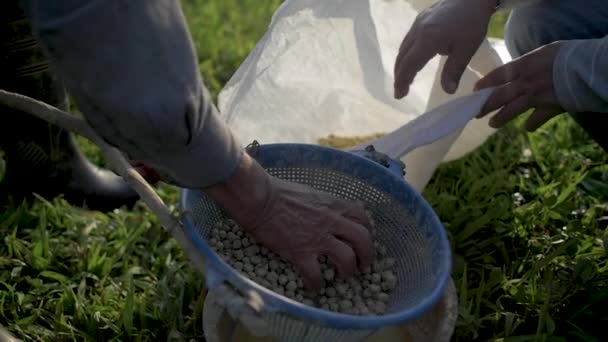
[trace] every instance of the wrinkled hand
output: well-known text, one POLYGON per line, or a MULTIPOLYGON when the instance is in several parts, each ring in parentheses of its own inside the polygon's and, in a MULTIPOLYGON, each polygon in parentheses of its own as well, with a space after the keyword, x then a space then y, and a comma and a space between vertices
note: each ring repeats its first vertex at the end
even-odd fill
POLYGON ((270 186, 272 193, 270 202, 248 228, 250 234, 259 242, 296 265, 307 281, 307 287, 314 288, 322 285, 322 276, 318 257, 326 255, 336 267, 341 277, 346 278, 355 273, 358 267, 361 270, 371 266, 372 246, 368 220, 363 207, 340 200, 302 185, 274 178, 270 186), (357 264, 357 255, 360 262, 357 264))
POLYGON ((401 99, 408 94, 410 85, 418 72, 437 54, 448 56, 442 74, 442 86, 445 91, 451 94, 455 92, 464 71, 486 35, 489 22, 497 2, 490 0, 441 0, 419 14, 411 28, 401 44, 394 68, 395 81, 394 86, 395 98, 401 99))
POLYGON ((289 182, 270 176, 246 154, 239 169, 232 178, 223 184, 208 189, 208 193, 257 241, 293 264, 301 272, 306 288, 315 289, 324 285, 319 260, 320 256, 327 256, 336 267, 339 277, 346 278, 352 275, 357 269, 362 270, 371 266, 374 253, 368 218, 362 205, 338 199, 330 195, 297 183, 289 182))
POLYGON ((534 131, 555 116, 564 112, 556 96, 553 81, 553 65, 561 44, 559 41, 542 47, 528 53, 504 65, 497 68, 478 81, 474 89, 478 90, 489 87, 497 87, 491 94, 478 117, 482 117, 502 107, 490 120, 490 126, 497 128, 502 127, 515 118, 533 107, 535 112, 527 119, 526 126, 527 131, 534 131))

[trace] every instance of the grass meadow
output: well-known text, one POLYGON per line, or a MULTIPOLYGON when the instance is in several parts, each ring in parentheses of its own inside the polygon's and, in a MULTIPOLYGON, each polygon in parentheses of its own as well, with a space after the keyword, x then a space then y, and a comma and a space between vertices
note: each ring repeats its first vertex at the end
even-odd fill
MULTIPOLYGON (((521 118, 499 132, 473 153, 462 159, 441 166, 424 192, 426 198, 435 209, 449 232, 455 257, 453 277, 458 288, 460 310, 453 341, 601 341, 608 318, 608 176, 607 155, 566 115, 562 115, 532 134, 524 132, 521 118)), ((202 338, 203 276, 193 269, 180 248, 159 225, 157 219, 141 204, 131 211, 121 210, 108 214, 79 210, 58 198, 51 201, 39 200, 33 203, 15 203, 0 209, 0 323, 23 341, 187 341, 202 338)), ((199 55, 201 71, 212 92, 216 95, 264 33, 280 0, 183 0, 183 4, 199 55)), ((177 204, 178 189, 163 186, 158 190, 167 203, 177 204)), ((489 34, 500 38, 506 15, 494 18, 489 34)), ((96 148, 82 140, 82 146, 93 160, 104 162, 96 148)))

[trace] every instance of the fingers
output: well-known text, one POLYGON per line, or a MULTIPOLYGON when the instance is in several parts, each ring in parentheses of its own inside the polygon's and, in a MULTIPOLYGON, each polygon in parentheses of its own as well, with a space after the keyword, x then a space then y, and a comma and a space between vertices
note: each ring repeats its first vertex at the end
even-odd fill
POLYGON ((457 90, 461 77, 472 57, 472 54, 469 49, 461 48, 455 50, 448 57, 444 65, 442 76, 442 87, 447 93, 452 94, 457 90))
POLYGON ((558 109, 551 108, 545 107, 538 107, 528 119, 525 125, 526 130, 533 132, 543 125, 555 116, 559 115, 562 111, 558 109))
POLYGON ((513 81, 517 79, 521 76, 519 70, 519 64, 517 60, 503 65, 491 71, 478 81, 476 83, 474 89, 476 91, 485 88, 494 87, 508 83, 513 81))
POLYGON ((345 279, 353 275, 356 271, 356 257, 354 252, 352 248, 345 243, 336 238, 328 240, 326 244, 326 249, 324 252, 330 260, 335 266, 338 272, 338 276, 343 279, 345 279))
POLYGON ((537 108, 533 115, 529 118, 526 124, 526 129, 530 131, 534 131, 562 111, 554 106, 541 105, 543 93, 539 91, 543 88, 543 82, 533 81, 526 82, 520 80, 507 84, 497 88, 487 101, 478 118, 482 117, 495 110, 502 107, 500 111, 490 119, 489 125, 494 128, 501 128, 517 117, 531 108, 537 108))
POLYGON ((411 46, 414 41, 417 34, 417 31, 414 24, 412 28, 404 38, 400 45, 396 61, 399 61, 406 53, 406 52, 410 50, 411 46))
POLYGON ((305 287, 310 290, 318 289, 324 286, 324 283, 319 262, 314 254, 309 254, 296 257, 294 255, 294 259, 292 262, 300 272, 303 278, 303 282, 305 287))
POLYGON ((351 251, 354 250, 353 255, 353 264, 356 269, 356 262, 358 257, 359 263, 359 269, 362 270, 370 267, 373 262, 374 248, 372 237, 370 230, 359 224, 346 218, 340 219, 342 220, 337 221, 332 230, 332 233, 337 237, 342 240, 341 243, 346 245, 351 251))
POLYGON ((517 58, 512 61, 494 69, 477 82, 474 88, 475 91, 485 88, 499 86, 519 79, 536 80, 541 79, 552 73, 555 56, 559 47, 557 45, 551 47, 549 45, 539 48, 517 58))
POLYGON ((366 229, 371 230, 372 226, 370 221, 366 213, 365 214, 365 209, 360 208, 357 206, 353 206, 355 207, 348 208, 346 211, 342 212, 342 216, 355 222, 365 227, 366 229))
POLYGON ((519 115, 523 113, 527 110, 532 106, 529 97, 525 94, 523 94, 514 100, 509 102, 495 115, 489 120, 489 125, 494 128, 501 128, 519 115))
POLYGON ((403 49, 400 53, 396 62, 394 75, 395 79, 394 84, 394 97, 398 99, 403 98, 409 91, 409 87, 413 81, 416 75, 436 53, 431 44, 422 43, 418 38, 408 49, 403 49))
POLYGON ((369 230, 372 228, 371 223, 367 215, 365 207, 362 202, 354 202, 346 201, 338 200, 340 201, 335 201, 329 206, 332 208, 333 212, 351 220, 363 226, 369 230))
POLYGON ((504 106, 508 103, 516 99, 524 94, 524 90, 518 82, 513 82, 502 86, 495 89, 486 102, 477 118, 483 117, 489 113, 494 111, 504 106))
POLYGON ((400 45, 397 57, 396 57, 393 71, 396 76, 399 68, 400 62, 411 49, 412 44, 415 40, 416 32, 415 24, 412 28, 404 38, 400 45))

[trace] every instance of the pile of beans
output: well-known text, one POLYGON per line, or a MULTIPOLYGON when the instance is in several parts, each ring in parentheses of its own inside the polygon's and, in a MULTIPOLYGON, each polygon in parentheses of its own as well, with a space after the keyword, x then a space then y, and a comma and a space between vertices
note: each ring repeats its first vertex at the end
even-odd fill
MULTIPOLYGON (((395 259, 388 256, 386 248, 375 239, 375 260, 371 269, 366 272, 359 272, 347 280, 343 280, 338 278, 334 267, 325 256, 320 260, 325 283, 325 287, 312 293, 304 288, 302 279, 290 263, 284 261, 276 254, 258 244, 243 231, 241 227, 232 220, 228 219, 218 223, 211 233, 209 240, 211 246, 226 262, 245 276, 272 291, 309 306, 340 313, 355 315, 380 315, 385 314, 391 291, 395 289, 397 283, 397 279, 393 271, 395 259)), ((372 236, 376 237, 376 231, 372 230, 372 236)))

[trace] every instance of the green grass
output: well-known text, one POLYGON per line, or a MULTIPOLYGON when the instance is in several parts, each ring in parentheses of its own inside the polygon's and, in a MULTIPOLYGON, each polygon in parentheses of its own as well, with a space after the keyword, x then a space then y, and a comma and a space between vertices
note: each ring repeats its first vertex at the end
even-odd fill
MULTIPOLYGON (((454 279, 459 290, 460 308, 454 341, 599 341, 604 334, 601 328, 608 320, 608 266, 607 262, 608 158, 568 116, 555 119, 536 133, 528 134, 521 130, 521 119, 510 125, 469 156, 441 167, 424 193, 448 229, 455 254, 454 279)), ((27 341, 68 341, 83 340, 184 341, 201 337, 202 291, 203 277, 191 267, 179 247, 159 226, 155 217, 141 206, 131 211, 118 210, 108 215, 78 210, 57 199, 11 206, 0 211, 0 323, 18 337, 27 341)), ((198 1, 183 1, 199 54, 201 69, 212 92, 216 94, 262 35, 279 1, 235 0, 198 1)), ((163 186, 160 193, 168 203, 175 203, 177 191, 163 186)), ((500 37, 504 15, 495 19, 489 34, 500 37)), ((103 163, 97 150, 83 141, 83 147, 94 160, 103 163)))
POLYGON ((454 278, 459 289, 460 309, 458 327, 456 331, 457 340, 498 340, 502 337, 509 341, 562 340, 599 341, 601 323, 608 321, 608 312, 604 309, 608 303, 608 279, 606 214, 608 195, 606 184, 607 158, 567 116, 556 120, 529 137, 515 126, 510 128, 488 142, 482 149, 462 160, 445 165, 435 175, 425 194, 449 230, 455 253, 454 278))

